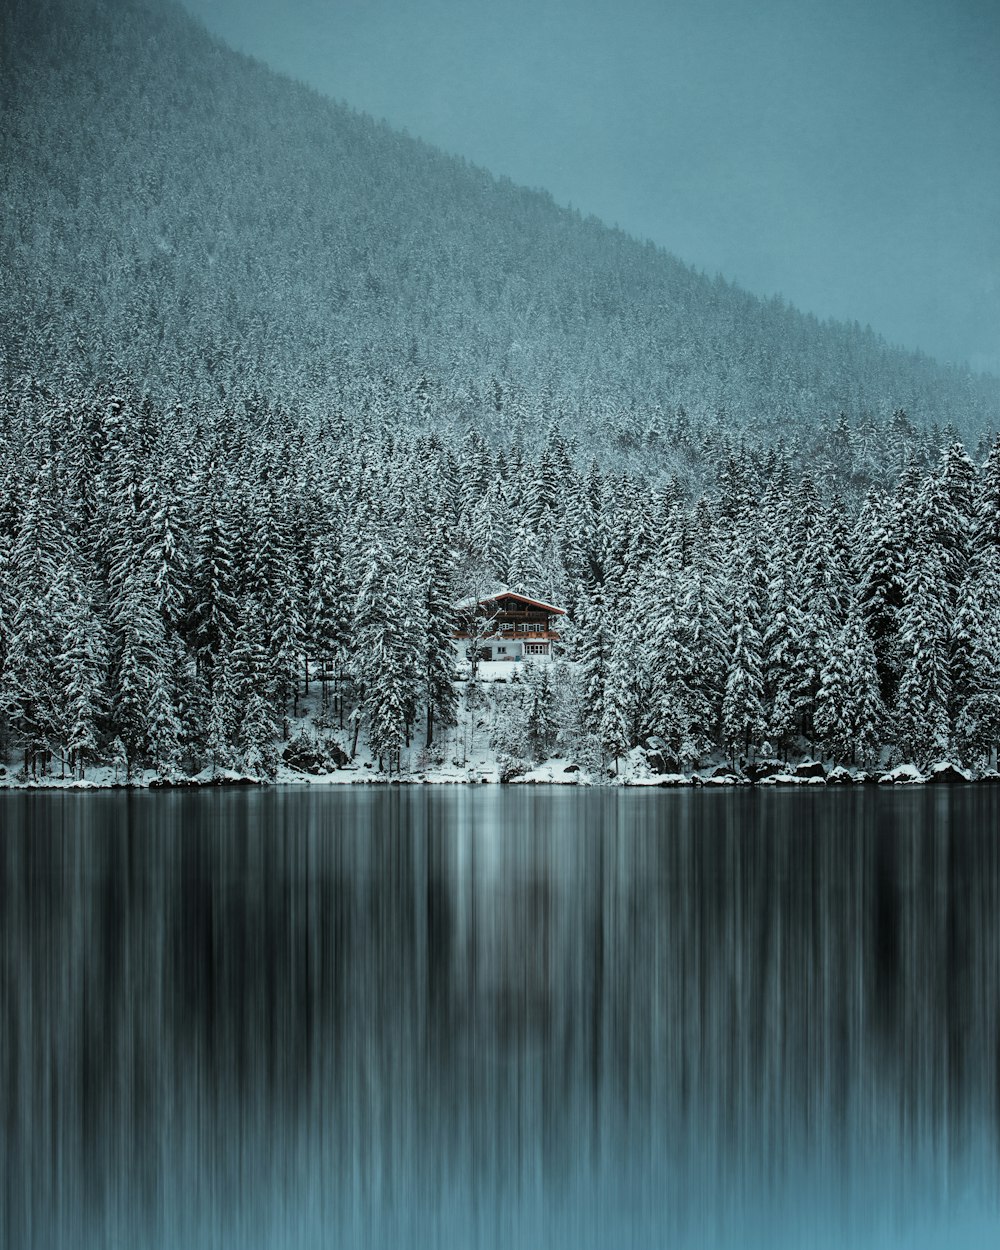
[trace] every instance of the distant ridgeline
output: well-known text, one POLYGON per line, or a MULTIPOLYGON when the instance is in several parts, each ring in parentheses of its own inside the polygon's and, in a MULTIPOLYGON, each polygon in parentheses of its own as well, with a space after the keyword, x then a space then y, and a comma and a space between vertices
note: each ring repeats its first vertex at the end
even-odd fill
POLYGON ((687 770, 721 751, 736 759, 762 752, 821 752, 841 762, 867 764, 889 743, 894 757, 924 764, 945 756, 985 766, 1000 738, 1000 444, 979 469, 957 443, 932 459, 901 416, 892 428, 858 430, 841 421, 814 433, 810 446, 751 450, 720 440, 680 444, 705 456, 714 476, 701 490, 581 463, 568 440, 552 429, 537 450, 492 450, 476 432, 459 441, 392 435, 375 419, 308 417, 269 408, 164 409, 127 392, 74 399, 35 393, 0 408, 0 753, 34 771, 77 771, 100 759, 168 774, 210 766, 272 776, 289 735, 299 756, 360 747, 392 771, 410 742, 423 748, 421 768, 442 759, 441 732, 461 712, 489 723, 494 756, 528 759, 558 754, 599 770, 649 739, 670 767, 687 770), (476 683, 455 684, 456 604, 499 584, 568 609, 558 631, 567 665, 543 668, 476 704, 476 683), (874 466, 888 444, 905 458, 900 474, 874 466), (311 745, 296 734, 309 690, 311 745))
POLYGON ((221 45, 174 3, 138 0, 0 0, 0 183, 4 199, 0 244, 0 377, 10 388, 35 379, 62 393, 130 378, 161 402, 203 407, 254 393, 304 412, 368 413, 395 431, 480 431, 497 447, 519 437, 532 446, 553 420, 604 463, 674 470, 667 426, 681 408, 697 430, 715 422, 760 444, 843 412, 854 422, 904 409, 918 426, 951 424, 969 442, 998 421, 1000 384, 893 348, 857 325, 827 324, 697 273, 663 251, 558 206, 544 193, 519 188, 338 105, 221 45))

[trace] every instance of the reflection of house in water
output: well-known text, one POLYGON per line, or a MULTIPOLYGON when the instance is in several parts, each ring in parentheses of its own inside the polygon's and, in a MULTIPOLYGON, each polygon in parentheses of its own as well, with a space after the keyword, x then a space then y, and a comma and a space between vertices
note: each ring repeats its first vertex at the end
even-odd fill
POLYGON ((466 655, 471 658, 473 649, 478 648, 480 660, 514 661, 551 658, 553 643, 559 642, 560 634, 553 626, 554 619, 565 615, 565 610, 512 591, 501 589, 483 598, 465 600, 455 606, 456 620, 454 637, 460 646, 464 641, 466 655))

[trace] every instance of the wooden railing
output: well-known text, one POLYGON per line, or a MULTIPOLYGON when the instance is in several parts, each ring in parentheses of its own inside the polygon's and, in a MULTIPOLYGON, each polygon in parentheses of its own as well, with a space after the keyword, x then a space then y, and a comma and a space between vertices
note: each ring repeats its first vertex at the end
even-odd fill
MULTIPOLYGON (((501 630, 495 630, 487 634, 476 635, 484 642, 492 640, 532 642, 537 641, 559 641, 561 636, 559 632, 552 630, 545 630, 529 632, 509 632, 501 630)), ((469 639, 473 637, 472 633, 464 631, 457 631, 452 635, 456 639, 469 639)))

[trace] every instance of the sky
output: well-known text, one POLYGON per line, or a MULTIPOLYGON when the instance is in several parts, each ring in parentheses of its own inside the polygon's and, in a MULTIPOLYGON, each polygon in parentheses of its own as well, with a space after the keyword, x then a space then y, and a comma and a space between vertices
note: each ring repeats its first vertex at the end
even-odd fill
POLYGON ((868 323, 888 341, 1000 374, 1000 0, 184 0, 187 7, 232 45, 350 105, 519 183, 548 190, 559 201, 657 243, 698 269, 724 276, 763 296, 777 295, 815 315, 868 323))

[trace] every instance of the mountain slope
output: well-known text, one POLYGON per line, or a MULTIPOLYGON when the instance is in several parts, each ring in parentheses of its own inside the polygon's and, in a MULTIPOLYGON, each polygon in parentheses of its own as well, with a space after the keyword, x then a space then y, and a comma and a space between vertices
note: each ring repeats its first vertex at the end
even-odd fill
POLYGON ((213 399, 256 390, 307 408, 382 406, 388 420, 465 424, 524 432, 561 414, 587 445, 637 442, 658 414, 683 406, 696 421, 715 417, 758 434, 840 411, 856 416, 905 408, 917 421, 952 423, 968 436, 997 420, 999 385, 888 347, 869 330, 819 321, 697 274, 671 256, 428 147, 293 83, 216 42, 178 6, 126 0, 2 0, 3 46, 0 158, 5 223, 0 241, 0 296, 5 314, 0 359, 8 381, 26 375, 57 383, 127 373, 162 397, 213 399))

